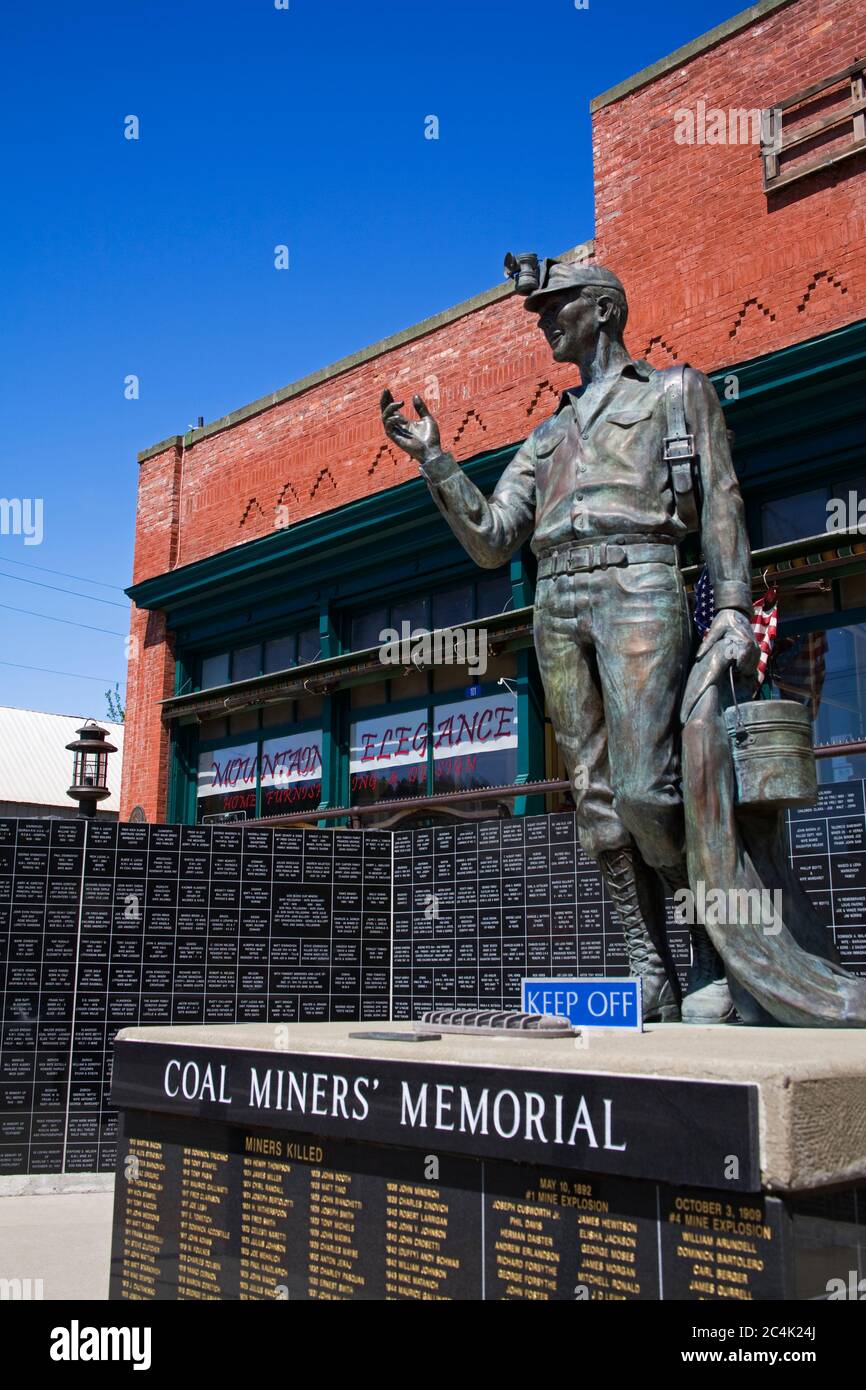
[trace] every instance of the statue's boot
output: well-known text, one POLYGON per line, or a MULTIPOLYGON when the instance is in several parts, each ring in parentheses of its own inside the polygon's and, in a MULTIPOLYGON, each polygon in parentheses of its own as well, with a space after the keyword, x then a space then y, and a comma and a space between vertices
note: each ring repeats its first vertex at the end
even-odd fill
MULTIPOLYGON (((684 1023, 708 1025, 729 1023, 735 1017, 734 1005, 725 975, 725 967, 704 925, 696 923, 690 926, 692 959, 685 996, 682 1001, 681 1018, 684 1023)), ((680 864, 656 870, 670 893, 689 886, 686 864, 684 860, 680 864)))
POLYGON ((686 992, 682 1007, 682 1022, 694 1024, 720 1024, 734 1021, 735 1011, 722 960, 714 946, 705 927, 698 924, 691 927, 692 961, 686 992))
POLYGON ((677 1022, 680 1018, 679 986, 664 932, 664 909, 656 880, 633 848, 602 852, 598 858, 617 916, 623 928, 630 975, 642 980, 643 1022, 677 1022))

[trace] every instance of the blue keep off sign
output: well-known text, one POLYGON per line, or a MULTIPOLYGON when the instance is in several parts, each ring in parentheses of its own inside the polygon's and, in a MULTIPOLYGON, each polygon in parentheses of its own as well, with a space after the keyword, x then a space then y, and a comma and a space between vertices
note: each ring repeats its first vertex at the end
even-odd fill
POLYGON ((527 1013, 555 1015, 566 1018, 575 1026, 642 1030, 641 985, 639 979, 613 978, 559 978, 526 978, 522 980, 522 1010, 527 1013))

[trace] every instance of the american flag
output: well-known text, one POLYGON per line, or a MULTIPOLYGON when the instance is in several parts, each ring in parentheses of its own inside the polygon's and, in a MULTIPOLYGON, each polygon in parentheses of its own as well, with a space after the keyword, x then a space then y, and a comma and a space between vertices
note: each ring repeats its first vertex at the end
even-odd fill
POLYGON ((764 682, 776 637, 778 622, 778 590, 772 586, 766 593, 753 604, 753 631, 760 650, 760 656, 756 674, 759 686, 764 682))
MULTIPOLYGON (((760 652, 757 674, 758 685, 762 684, 766 676, 776 637, 778 622, 778 590, 772 586, 753 605, 752 627, 760 652)), ((715 604, 712 584, 707 566, 704 566, 695 587, 694 596, 694 622, 703 639, 706 635, 715 615, 715 604)))
POLYGON ((703 639, 711 626, 715 613, 714 595, 708 569, 705 565, 696 583, 694 593, 694 622, 703 639))

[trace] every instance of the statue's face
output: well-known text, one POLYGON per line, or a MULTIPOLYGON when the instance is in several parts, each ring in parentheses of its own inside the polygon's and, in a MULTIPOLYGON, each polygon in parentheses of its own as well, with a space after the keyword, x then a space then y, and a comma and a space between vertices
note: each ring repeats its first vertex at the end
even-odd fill
POLYGON ((580 289, 564 291, 547 299, 539 317, 539 325, 550 346, 555 361, 579 362, 592 352, 598 337, 599 329, 598 305, 595 301, 583 296, 580 289))

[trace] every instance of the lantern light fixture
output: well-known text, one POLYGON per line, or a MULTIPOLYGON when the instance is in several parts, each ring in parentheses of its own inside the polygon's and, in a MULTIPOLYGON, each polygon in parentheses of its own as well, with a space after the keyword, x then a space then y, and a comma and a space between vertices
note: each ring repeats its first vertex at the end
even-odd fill
POLYGON ((78 738, 65 747, 74 754, 72 785, 68 789, 67 795, 79 803, 79 815, 84 818, 94 818, 97 804, 111 795, 107 782, 107 767, 109 755, 118 749, 107 740, 107 731, 92 720, 87 720, 77 732, 78 738))

